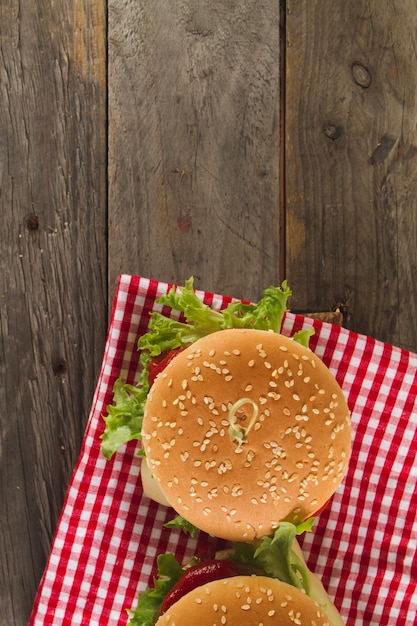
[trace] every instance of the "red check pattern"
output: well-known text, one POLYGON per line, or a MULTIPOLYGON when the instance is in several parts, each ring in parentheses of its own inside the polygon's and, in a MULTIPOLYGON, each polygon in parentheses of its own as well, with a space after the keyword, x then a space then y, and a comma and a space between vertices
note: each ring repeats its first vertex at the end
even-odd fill
MULTIPOLYGON (((313 532, 303 537, 303 549, 311 568, 319 575, 349 626, 399 626, 414 624, 417 611, 416 509, 417 505, 417 399, 417 355, 328 324, 287 313, 282 332, 289 335, 303 327, 314 325, 316 331, 310 345, 335 375, 345 392, 351 409, 354 432, 353 452, 347 476, 329 505, 316 522, 313 532)), ((192 540, 179 531, 165 529, 162 525, 173 517, 173 512, 148 500, 142 493, 139 472, 140 464, 133 442, 120 450, 111 461, 106 461, 100 453, 100 437, 104 424, 101 417, 111 400, 114 381, 119 377, 130 383, 135 383, 138 366, 137 339, 146 331, 150 312, 161 308, 154 300, 169 289, 169 285, 144 278, 124 275, 120 277, 113 308, 101 371, 80 455, 66 497, 49 558, 36 598, 29 626, 54 625, 123 626, 129 620, 125 609, 134 607, 138 591, 145 589, 152 579, 157 554, 173 550, 181 561, 207 540, 204 534, 192 540)), ((227 305, 232 298, 197 292, 208 305, 219 309, 227 305)))

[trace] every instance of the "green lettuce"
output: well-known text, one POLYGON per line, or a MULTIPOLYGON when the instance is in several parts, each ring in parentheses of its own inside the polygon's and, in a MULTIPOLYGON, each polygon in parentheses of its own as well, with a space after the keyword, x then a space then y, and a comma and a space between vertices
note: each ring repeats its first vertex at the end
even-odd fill
POLYGON ((141 438, 141 430, 145 403, 149 389, 147 368, 150 358, 146 353, 142 353, 140 360, 142 365, 142 369, 137 386, 123 383, 121 379, 116 379, 113 389, 113 404, 107 406, 107 415, 103 417, 105 424, 105 429, 101 437, 102 441, 101 448, 103 454, 106 459, 110 459, 116 450, 122 445, 131 440, 141 438))
POLYGON ((269 576, 280 580, 305 591, 309 596, 310 588, 309 571, 292 548, 293 539, 298 535, 311 530, 315 518, 310 519, 296 526, 289 522, 282 521, 272 537, 266 536, 262 538, 258 547, 245 543, 234 543, 234 553, 230 558, 253 566, 262 570, 269 576))
POLYGON ((158 613, 165 597, 174 586, 183 573, 183 569, 171 552, 167 554, 159 555, 157 559, 157 575, 154 579, 154 586, 139 594, 137 606, 135 610, 127 610, 130 617, 128 624, 131 626, 152 626, 155 622, 155 617, 158 613))
MULTIPOLYGON (((263 291, 262 297, 257 304, 247 304, 240 302, 232 302, 224 309, 220 311, 213 310, 202 302, 195 292, 193 285, 194 281, 192 277, 185 282, 185 287, 172 287, 169 292, 156 300, 158 304, 170 307, 183 321, 155 312, 151 315, 148 331, 138 340, 138 348, 141 354, 140 359, 142 370, 137 385, 124 384, 119 378, 115 383, 113 391, 113 403, 106 408, 107 415, 103 416, 106 428, 101 436, 102 441, 101 448, 105 458, 110 459, 118 448, 129 441, 141 439, 141 429, 145 403, 149 389, 148 376, 148 365, 152 359, 167 351, 186 346, 211 333, 228 328, 250 328, 280 332, 288 298, 293 294, 284 280, 280 287, 269 287, 263 291)), ((295 340, 305 344, 307 336, 304 330, 294 336, 295 340)))
POLYGON ((193 539, 199 530, 196 526, 187 521, 185 518, 178 514, 175 518, 165 523, 164 525, 166 528, 170 528, 181 529, 185 534, 189 534, 193 539))
POLYGON ((156 312, 152 314, 148 332, 139 339, 138 346, 139 350, 148 350, 152 356, 157 356, 163 352, 188 345, 211 333, 228 328, 252 328, 266 330, 280 331, 287 301, 292 294, 285 281, 278 287, 269 287, 263 291, 263 296, 257 304, 246 304, 239 302, 232 302, 224 309, 220 311, 213 310, 202 302, 195 292, 193 285, 193 278, 189 278, 183 288, 172 287, 168 293, 160 297, 156 302, 183 314, 186 322, 181 322, 156 312))

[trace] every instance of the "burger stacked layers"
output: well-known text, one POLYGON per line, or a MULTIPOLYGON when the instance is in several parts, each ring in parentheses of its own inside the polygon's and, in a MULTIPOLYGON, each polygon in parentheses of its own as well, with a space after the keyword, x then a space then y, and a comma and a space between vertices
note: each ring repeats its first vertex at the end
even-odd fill
MULTIPOLYGON (((163 302, 182 312, 187 320, 182 326, 172 321, 171 335, 166 331, 165 322, 158 316, 149 336, 141 343, 147 347, 140 390, 126 389, 125 397, 142 403, 130 414, 139 415, 140 433, 145 458, 142 463, 144 488, 152 497, 172 507, 181 523, 232 543, 227 562, 238 564, 232 575, 218 566, 212 581, 207 576, 208 568, 194 563, 192 586, 182 583, 188 568, 161 568, 158 588, 139 598, 137 611, 131 613, 131 626, 147 626, 158 619, 158 624, 190 624, 198 620, 201 624, 329 624, 335 626, 343 623, 320 583, 308 570, 294 537, 309 528, 312 521, 340 485, 347 471, 352 439, 349 410, 343 392, 327 367, 308 347, 308 332, 288 338, 279 333, 286 300, 290 293, 285 284, 280 288, 270 288, 257 306, 234 305, 225 313, 211 312, 199 302, 189 281, 183 290, 173 290, 163 302), (149 338, 164 337, 163 349, 149 350, 149 338), (172 595, 172 589, 181 591, 169 605, 162 599, 166 592, 172 595), (159 363, 156 378, 150 378, 155 354, 159 363)), ((109 456, 109 446, 119 443, 116 418, 109 414, 102 450, 109 456)), ((132 438, 139 429, 136 422, 131 428, 132 438)))

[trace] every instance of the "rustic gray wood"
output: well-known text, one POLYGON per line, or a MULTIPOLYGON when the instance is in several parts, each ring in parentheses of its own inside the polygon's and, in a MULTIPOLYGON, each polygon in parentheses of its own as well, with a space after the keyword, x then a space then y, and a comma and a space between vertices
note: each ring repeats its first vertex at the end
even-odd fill
POLYGON ((109 242, 110 284, 114 286, 117 273, 123 271, 180 283, 193 274, 197 287, 247 298, 259 298, 262 288, 279 280, 280 225, 279 201, 279 7, 277 2, 250 0, 239 2, 181 0, 130 3, 126 0, 112 1, 109 10, 109 242))
POLYGON ((88 2, 49 1, 15 0, 0 5, 0 213, 2 221, 0 251, 0 586, 1 624, 23 626, 27 624, 35 593, 44 568, 69 479, 77 458, 101 362, 107 322, 105 101, 106 97, 104 32, 104 8, 88 2))
POLYGON ((0 248, 0 623, 25 626, 46 560, 70 475, 77 458, 103 353, 108 315, 118 273, 126 272, 177 283, 194 274, 197 287, 251 299, 258 298, 263 287, 287 277, 294 292, 292 308, 312 312, 340 308, 351 328, 417 351, 416 300, 417 237, 416 195, 416 15, 413 1, 268 1, 114 0, 96 2, 60 0, 11 0, 0 7, 0 215, 3 223, 0 248))
POLYGON ((294 291, 293 307, 302 310, 319 310, 339 303, 348 305, 349 326, 353 329, 411 350, 417 347, 417 282, 415 278, 417 263, 417 139, 416 130, 417 108, 417 14, 414 0, 383 2, 376 0, 302 2, 288 0, 286 19, 286 113, 285 118, 286 260, 285 273, 294 291))

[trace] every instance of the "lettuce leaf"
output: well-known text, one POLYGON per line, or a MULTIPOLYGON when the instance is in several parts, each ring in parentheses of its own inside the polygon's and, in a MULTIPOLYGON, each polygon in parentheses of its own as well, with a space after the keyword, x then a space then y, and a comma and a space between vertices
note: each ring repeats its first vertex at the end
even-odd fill
POLYGON ((172 528, 181 529, 185 534, 189 534, 193 539, 199 530, 196 526, 187 521, 185 518, 180 515, 178 515, 173 519, 163 525, 167 528, 172 528))
POLYGON ((307 329, 303 329, 294 333, 292 337, 293 340, 298 343, 307 348, 309 347, 309 340, 312 335, 314 335, 315 331, 314 328, 309 328, 307 329))
POLYGON ((172 287, 169 292, 156 300, 157 303, 168 307, 177 312, 177 317, 182 317, 185 321, 168 317, 156 311, 151 316, 148 331, 138 341, 142 371, 137 385, 124 384, 120 379, 116 381, 113 391, 113 403, 106 408, 107 415, 103 416, 105 424, 101 447, 105 458, 110 459, 119 447, 129 441, 141 439, 141 430, 144 408, 149 388, 148 379, 148 365, 152 358, 170 350, 188 345, 209 334, 227 328, 250 328, 280 332, 288 298, 293 294, 284 280, 281 287, 269 287, 263 291, 262 297, 257 304, 246 304, 234 301, 221 311, 214 310, 203 303, 197 295, 193 286, 194 282, 192 277, 185 282, 185 287, 172 287))
POLYGON ((280 332, 287 301, 292 294, 285 281, 278 287, 269 287, 263 291, 263 296, 257 304, 246 304, 239 302, 232 302, 223 311, 215 311, 203 303, 196 294, 193 287, 193 278, 189 278, 183 288, 172 287, 168 293, 160 297, 157 302, 183 314, 186 321, 182 322, 165 316, 157 312, 152 314, 149 326, 149 331, 139 339, 138 346, 139 350, 148 350, 152 356, 157 356, 165 351, 185 346, 211 333, 228 328, 250 328, 280 332))
POLYGON ((139 594, 136 610, 127 609, 130 618, 127 626, 152 626, 155 622, 154 617, 159 611, 163 601, 168 592, 172 589, 183 573, 183 569, 172 553, 159 555, 157 559, 157 575, 154 579, 154 586, 139 594))
POLYGON ((267 536, 263 537, 258 548, 251 544, 234 543, 234 553, 230 558, 263 570, 269 576, 280 580, 305 591, 309 595, 311 586, 309 572, 302 561, 292 548, 293 539, 298 535, 311 530, 315 518, 310 519, 296 526, 293 523, 282 521, 272 537, 267 536))
POLYGON ((113 387, 113 404, 107 406, 107 415, 103 417, 105 424, 105 429, 101 437, 102 441, 101 448, 104 457, 109 460, 117 449, 122 445, 131 440, 139 440, 141 436, 142 423, 145 404, 149 388, 148 381, 147 367, 150 357, 145 353, 141 354, 142 371, 137 385, 131 385, 123 383, 121 379, 117 379, 113 387))

